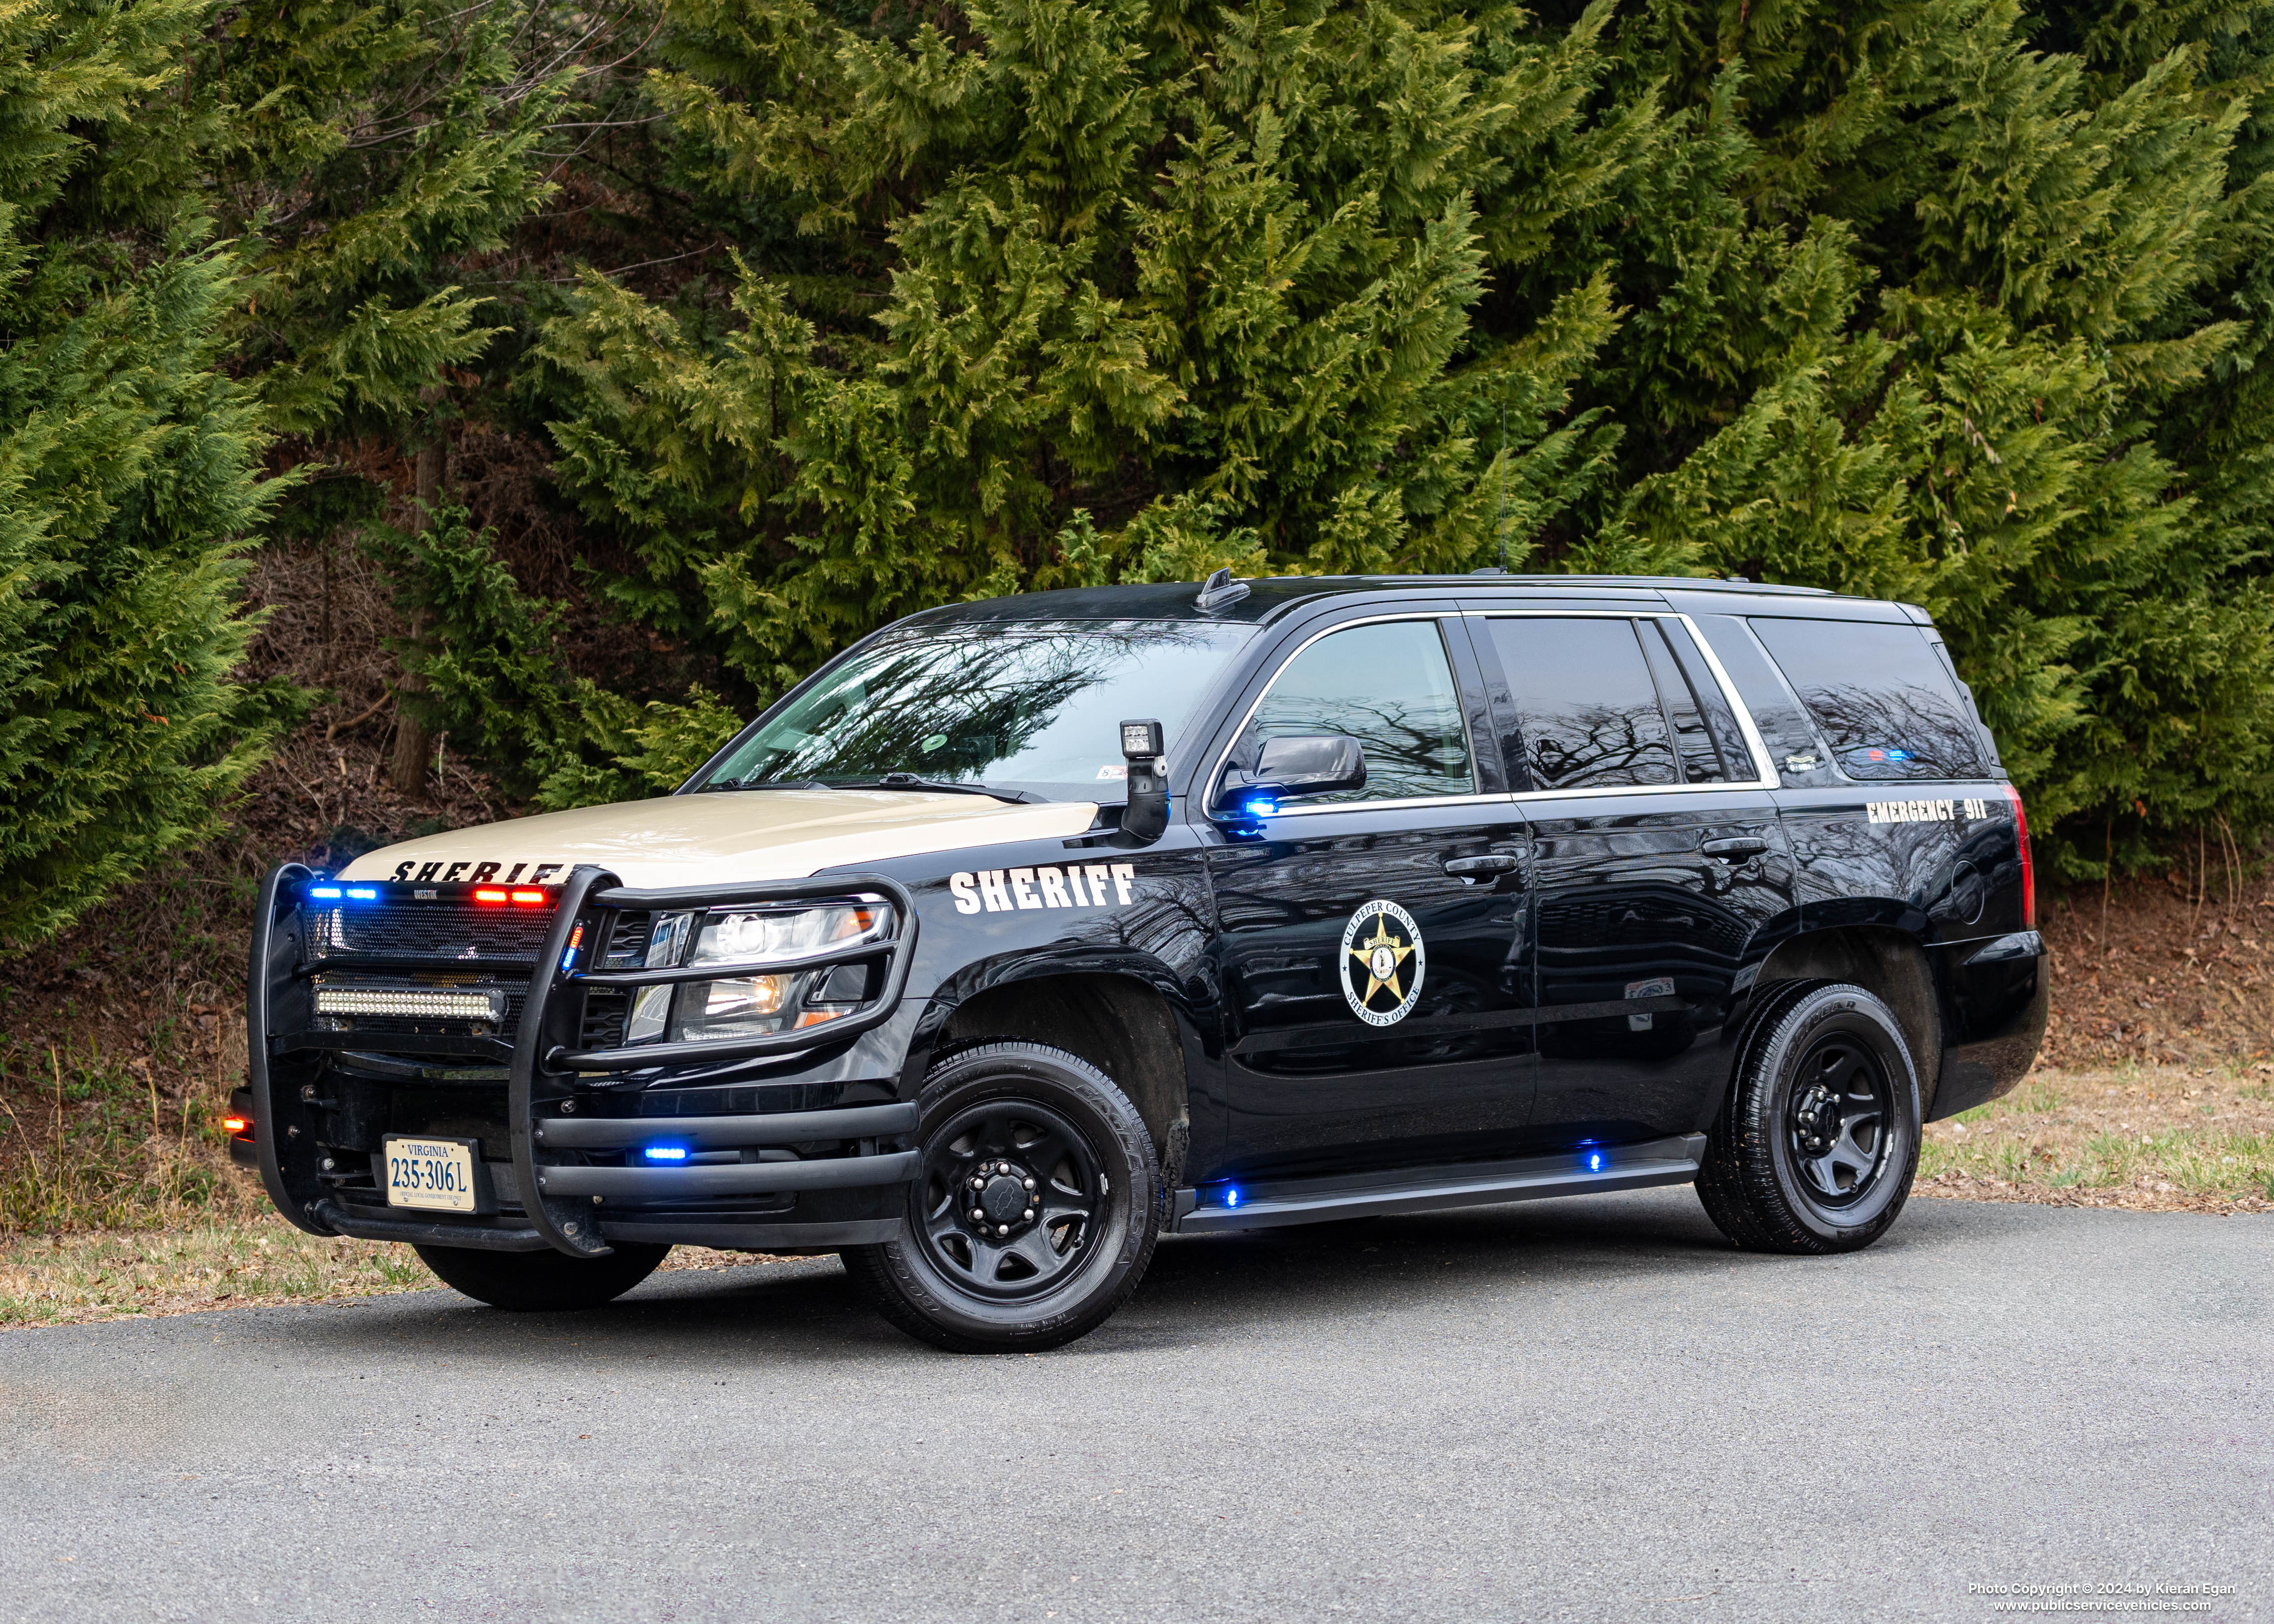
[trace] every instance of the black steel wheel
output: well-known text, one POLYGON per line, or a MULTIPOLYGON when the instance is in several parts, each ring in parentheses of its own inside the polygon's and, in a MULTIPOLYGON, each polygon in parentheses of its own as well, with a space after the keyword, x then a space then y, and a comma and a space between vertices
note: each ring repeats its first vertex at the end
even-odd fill
POLYGON ((559 1312, 599 1307, 635 1287, 658 1268, 670 1251, 669 1245, 616 1242, 608 1254, 595 1258, 574 1258, 554 1251, 516 1252, 423 1244, 413 1248, 433 1273, 450 1287, 492 1306, 512 1312, 559 1312))
POLYGON ((1835 1031, 1820 1037, 1797 1064, 1786 1116, 1786 1152, 1815 1205, 1828 1209, 1848 1208, 1868 1199, 1886 1170, 1886 1154, 1894 1141, 1887 1129, 1894 1111, 1892 1090, 1884 1066, 1867 1043, 1850 1033, 1835 1031))
POLYGON ((1696 1188, 1710 1217, 1735 1243, 1748 1249, 1791 1253, 1823 1253, 1858 1250, 1874 1242, 1898 1216, 1915 1176, 1919 1149, 1920 1099, 1916 1067, 1900 1025, 1886 1004, 1859 986, 1826 982, 1793 982, 1766 989, 1741 1041, 1730 1090, 1711 1132, 1696 1188))
POLYGON ((924 1341, 954 1351, 1027 1350, 1056 1346, 1084 1335, 1113 1312, 1134 1289, 1151 1255, 1158 1230, 1157 1170, 1150 1136, 1133 1106, 1106 1075, 1074 1056, 1038 1044, 1003 1041, 961 1050, 937 1065, 921 1094, 922 1175, 910 1188, 905 1234, 894 1242, 842 1252, 847 1271, 888 1320, 924 1341))
POLYGON ((1041 1297, 1079 1269, 1102 1234, 1100 1221, 1111 1185, 1096 1147, 1065 1114, 1033 1101, 1010 1095, 973 1103, 926 1138, 920 1243, 935 1267, 975 1295, 1004 1301, 1041 1297))

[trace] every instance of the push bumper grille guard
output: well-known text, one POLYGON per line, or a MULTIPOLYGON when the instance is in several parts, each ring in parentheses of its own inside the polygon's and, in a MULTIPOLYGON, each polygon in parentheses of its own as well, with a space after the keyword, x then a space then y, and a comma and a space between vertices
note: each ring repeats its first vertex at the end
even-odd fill
MULTIPOLYGON (((304 1202, 293 1192, 312 1187, 316 1144, 299 1121, 309 1113, 272 1088, 271 1053, 304 1047, 309 1013, 299 896, 313 871, 288 863, 267 876, 256 914, 248 987, 250 1071, 263 1183, 281 1212, 307 1230, 508 1250, 553 1250, 590 1258, 610 1251, 593 1216, 596 1199, 641 1207, 727 1196, 902 1184, 918 1177, 918 1153, 877 1149, 874 1142, 913 1133, 918 1123, 915 1102, 733 1117, 564 1118, 547 1110, 573 1094, 580 1075, 749 1058, 840 1042, 890 1019, 906 989, 917 925, 912 896, 898 881, 874 875, 657 890, 627 889, 607 870, 579 865, 567 876, 533 973, 509 1055, 507 1124, 527 1226, 353 1215, 329 1198, 304 1202), (818 970, 860 961, 883 961, 882 989, 825 1026, 712 1041, 576 1049, 586 990, 673 985, 746 974, 818 970), (596 970, 623 914, 723 910, 866 895, 891 903, 895 929, 838 948, 764 963, 596 970), (712 1147, 757 1147, 839 1139, 859 1140, 858 1154, 835 1158, 674 1167, 598 1167, 560 1162, 556 1153, 629 1148, 665 1136, 712 1147)), ((377 1037, 373 1049, 428 1049, 396 1037, 377 1037)))

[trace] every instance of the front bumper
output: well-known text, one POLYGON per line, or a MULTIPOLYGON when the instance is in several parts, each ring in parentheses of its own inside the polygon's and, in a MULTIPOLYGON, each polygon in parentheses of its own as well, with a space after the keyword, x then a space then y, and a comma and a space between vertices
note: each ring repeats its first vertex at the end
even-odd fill
MULTIPOLYGON (((335 959, 310 950, 300 896, 315 875, 289 864, 267 878, 255 920, 248 1000, 252 1131, 265 1184, 280 1212, 308 1231, 424 1244, 602 1256, 612 1241, 665 1241, 751 1249, 877 1244, 899 1232, 907 1185, 918 1177, 917 1108, 885 1079, 838 1091, 855 1097, 834 1107, 705 1116, 643 1114, 643 1090, 625 1076, 697 1061, 708 1065, 844 1043, 890 1019, 904 992, 916 923, 912 901, 896 882, 870 876, 663 891, 632 891, 599 868, 576 868, 561 888, 549 928, 525 963, 529 977, 512 1036, 372 1035, 317 1030, 308 986, 335 959), (802 963, 872 961, 877 995, 819 1034, 785 1031, 714 1043, 596 1048, 585 1021, 587 995, 688 980, 683 970, 599 969, 615 924, 627 915, 791 902, 855 891, 882 894, 898 911, 897 932, 802 963), (386 1206, 375 1156, 388 1132, 444 1132, 461 1101, 479 1120, 463 1132, 478 1142, 480 1211, 442 1214, 386 1206), (646 1165, 642 1150, 666 1139, 689 1158, 686 1165, 646 1165)), ((810 1105, 794 1088, 734 1091, 810 1105)))

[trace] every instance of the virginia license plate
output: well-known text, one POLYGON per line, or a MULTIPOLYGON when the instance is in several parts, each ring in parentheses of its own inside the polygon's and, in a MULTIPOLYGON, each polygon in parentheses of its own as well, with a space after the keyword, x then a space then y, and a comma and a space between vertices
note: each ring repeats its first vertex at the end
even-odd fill
POLYGON ((477 1141, 388 1136, 383 1141, 387 1195, 390 1206, 471 1214, 477 1210, 473 1147, 477 1141))

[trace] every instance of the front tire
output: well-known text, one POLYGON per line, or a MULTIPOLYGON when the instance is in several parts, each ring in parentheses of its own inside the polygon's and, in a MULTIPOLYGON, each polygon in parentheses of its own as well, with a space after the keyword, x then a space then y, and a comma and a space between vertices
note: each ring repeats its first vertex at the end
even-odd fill
POLYGON ((496 1308, 510 1312, 559 1312, 599 1307, 640 1283, 663 1262, 670 1249, 669 1245, 614 1243, 609 1255, 589 1259, 572 1258, 558 1252, 512 1252, 416 1244, 414 1250, 439 1278, 457 1290, 496 1308))
POLYGON ((1696 1186, 1709 1217, 1737 1246, 1793 1255, 1859 1251, 1882 1236, 1901 1211, 1916 1169, 1921 1139, 1917 1073, 1901 1027, 1886 1004, 1861 987, 1838 983, 1796 983, 1773 989, 1747 1031, 1728 1097, 1712 1130, 1696 1186))
POLYGON ((1103 1322, 1133 1294, 1152 1255, 1159 1228, 1156 1154, 1150 1134, 1131 1102, 1103 1071, 1071 1054, 1029 1041, 996 1041, 961 1050, 935 1067, 920 1094, 922 1172, 910 1191, 903 1236, 885 1244, 843 1249, 847 1273, 886 1320, 913 1336, 953 1352, 1039 1351, 1078 1339, 1103 1322))

